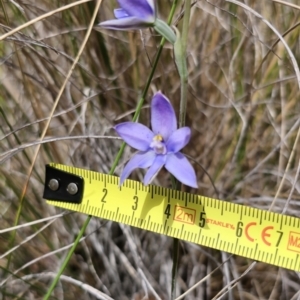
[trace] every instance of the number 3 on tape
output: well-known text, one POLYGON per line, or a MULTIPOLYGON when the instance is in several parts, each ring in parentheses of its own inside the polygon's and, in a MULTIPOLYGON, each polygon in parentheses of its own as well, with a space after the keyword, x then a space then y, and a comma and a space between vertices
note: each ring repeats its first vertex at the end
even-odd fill
POLYGON ((44 195, 49 204, 66 209, 118 222, 202 245, 281 267, 293 270, 300 271, 300 219, 292 217, 215 199, 151 185, 145 186, 136 181, 128 180, 120 187, 118 177, 58 164, 52 163, 46 166, 46 173, 44 195))

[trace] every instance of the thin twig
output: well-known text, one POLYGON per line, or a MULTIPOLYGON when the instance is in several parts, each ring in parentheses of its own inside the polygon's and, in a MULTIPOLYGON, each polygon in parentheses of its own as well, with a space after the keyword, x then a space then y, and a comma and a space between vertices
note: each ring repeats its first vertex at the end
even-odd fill
POLYGON ((35 23, 53 15, 57 13, 79 5, 84 3, 92 1, 93 0, 79 0, 81 1, 74 2, 68 5, 66 5, 62 7, 51 11, 38 17, 31 20, 23 24, 12 30, 7 33, 0 36, 0 41, 3 40, 8 37, 31 25, 35 23))

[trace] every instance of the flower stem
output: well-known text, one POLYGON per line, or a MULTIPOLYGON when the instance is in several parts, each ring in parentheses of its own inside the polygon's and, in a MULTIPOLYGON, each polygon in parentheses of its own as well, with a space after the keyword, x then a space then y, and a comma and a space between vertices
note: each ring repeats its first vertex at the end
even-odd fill
POLYGON ((183 72, 180 73, 181 89, 180 111, 179 120, 179 127, 181 127, 185 126, 186 109, 187 95, 188 75, 186 59, 186 54, 188 35, 189 23, 190 19, 191 5, 191 0, 186 0, 185 3, 185 11, 183 20, 183 24, 181 38, 181 53, 182 65, 185 66, 183 72))
MULTIPOLYGON (((85 221, 81 229, 76 238, 72 247, 69 251, 64 261, 52 283, 48 290, 46 295, 43 298, 43 300, 48 300, 51 295, 61 276, 64 270, 68 264, 75 250, 87 227, 92 217, 89 215, 85 221)), ((132 120, 135 122, 138 118, 149 88, 160 57, 165 43, 165 39, 164 36, 161 40, 158 51, 157 51, 153 65, 153 66, 149 75, 141 97, 139 101, 134 115, 132 120)), ((112 175, 114 172, 124 151, 126 144, 123 142, 112 165, 110 170, 108 174, 112 175)), ((174 15, 176 6, 179 0, 174 0, 168 19, 168 25, 170 25, 174 15)))
MULTIPOLYGON (((188 74, 186 58, 186 53, 188 34, 191 6, 191 0, 185 0, 185 11, 184 15, 182 31, 181 36, 179 35, 180 40, 175 42, 180 44, 176 46, 180 49, 174 49, 174 53, 178 56, 174 58, 179 61, 176 62, 178 69, 180 78, 181 88, 180 108, 179 115, 179 127, 184 127, 185 125, 186 110, 187 94, 188 74)), ((179 247, 179 241, 176 237, 173 240, 173 261, 172 272, 171 295, 171 300, 176 299, 176 284, 178 267, 179 247)), ((177 189, 181 190, 183 186, 180 184, 177 189)), ((172 185, 176 187, 174 180, 172 185)))
POLYGON ((87 227, 90 221, 92 216, 88 216, 85 222, 76 238, 72 247, 69 251, 59 271, 53 281, 51 285, 43 299, 44 300, 48 300, 51 295, 63 272, 69 262, 69 261, 77 246, 87 227))

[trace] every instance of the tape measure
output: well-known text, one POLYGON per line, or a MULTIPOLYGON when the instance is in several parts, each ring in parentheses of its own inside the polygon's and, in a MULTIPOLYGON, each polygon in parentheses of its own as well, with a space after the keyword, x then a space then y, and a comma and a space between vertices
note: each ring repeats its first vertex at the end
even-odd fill
POLYGON ((66 209, 125 224, 190 242, 220 250, 255 260, 300 272, 300 219, 293 217, 202 196, 174 190, 153 185, 145 186, 138 181, 128 180, 119 188, 119 177, 108 175, 74 167, 52 163, 46 166, 46 174, 44 194, 44 198, 49 200, 48 204, 66 209))

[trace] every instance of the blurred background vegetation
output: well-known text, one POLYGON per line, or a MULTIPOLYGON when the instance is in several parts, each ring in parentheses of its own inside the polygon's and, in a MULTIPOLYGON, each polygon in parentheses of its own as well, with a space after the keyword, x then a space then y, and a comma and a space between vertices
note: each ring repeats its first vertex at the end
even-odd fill
MULTIPOLYGON (((60 98, 36 160, 34 154, 57 96, 81 46, 95 7, 95 1, 89 1, 51 15, 9 36, 0 42, 0 163, 0 299, 42 299, 87 216, 79 214, 67 214, 46 204, 42 197, 45 164, 52 161, 107 173, 121 144, 118 140, 104 139, 99 136, 114 136, 113 125, 131 118, 150 71, 161 38, 152 30, 130 32, 100 31, 93 30, 77 65, 60 98), (29 223, 60 214, 55 218, 38 223, 29 223), (12 228, 16 223, 22 226, 15 232, 12 228)), ((188 56, 189 88, 186 124, 192 128, 192 139, 184 152, 193 158, 199 184, 199 194, 260 208, 299 216, 299 119, 299 86, 295 68, 290 55, 277 34, 282 35, 298 64, 300 60, 299 25, 300 8, 295 0, 279 3, 273 1, 240 0, 244 7, 231 1, 213 0, 197 0, 193 4, 189 33, 188 56)), ((126 226, 94 218, 87 229, 85 237, 78 247, 51 299, 111 299, 90 290, 93 288, 114 299, 169 299, 172 261, 172 239, 126 226)), ((300 299, 300 284, 299 273, 258 263, 246 275, 240 276, 252 264, 250 260, 233 256, 228 262, 188 295, 186 299, 300 299)), ((183 293, 228 258, 229 254, 181 241, 177 294, 183 293)), ((6 1, 0 0, 0 25, 1 35, 33 19, 71 3, 73 1, 6 1)), ((139 121, 149 125, 149 99, 158 90, 162 90, 171 100, 178 113, 180 93, 180 82, 173 59, 172 46, 166 42, 139 121)), ((96 22, 113 18, 113 10, 117 5, 116 1, 103 0, 96 22)), ((166 20, 172 4, 171 0, 158 1, 160 18, 166 20)), ((168 173, 161 171, 154 184, 169 186, 168 173)), ((181 27, 183 7, 181 2, 177 8, 173 24, 181 27)), ((115 174, 119 173, 132 152, 128 146, 115 174)), ((143 171, 135 171, 131 177, 138 180, 144 175, 143 171)))

